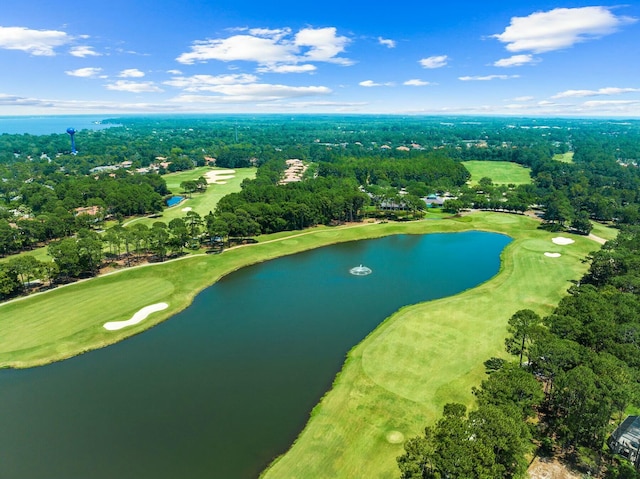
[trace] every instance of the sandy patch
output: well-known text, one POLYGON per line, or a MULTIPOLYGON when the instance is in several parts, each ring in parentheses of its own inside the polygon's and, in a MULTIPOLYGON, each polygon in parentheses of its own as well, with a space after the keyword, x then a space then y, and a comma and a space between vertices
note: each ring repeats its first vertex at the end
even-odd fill
POLYGON ((225 184, 227 180, 234 179, 236 171, 231 169, 226 170, 215 170, 207 172, 204 176, 207 181, 207 183, 212 184, 225 184))
POLYGON ((580 479, 581 475, 571 471, 564 465, 555 459, 547 459, 536 457, 528 469, 528 477, 531 479, 580 479))
POLYGON ((561 257, 561 254, 559 253, 545 252, 544 255, 551 258, 556 258, 561 257))
POLYGON ((573 243, 576 242, 572 239, 564 237, 554 237, 553 239, 552 237, 552 242, 557 245, 568 245, 573 243))
POLYGON ((134 314, 131 319, 124 321, 120 321, 108 322, 103 325, 104 328, 111 331, 116 330, 122 329, 122 328, 137 324, 144 320, 152 313, 163 310, 169 307, 167 303, 157 303, 143 308, 134 314))
POLYGON ((404 442, 405 437, 403 433, 399 431, 390 431, 390 432, 386 434, 386 441, 392 444, 400 444, 404 442))
POLYGON ((192 207, 185 207, 184 209, 183 207, 181 211, 184 212, 192 211, 192 207))

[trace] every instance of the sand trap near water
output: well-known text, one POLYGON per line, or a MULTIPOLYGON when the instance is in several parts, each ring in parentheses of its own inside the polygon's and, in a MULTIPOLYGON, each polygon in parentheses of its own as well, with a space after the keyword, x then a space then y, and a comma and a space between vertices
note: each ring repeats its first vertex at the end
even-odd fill
POLYGON ((185 207, 184 209, 183 207, 181 211, 184 212, 192 211, 192 207, 185 207))
POLYGON ((544 255, 551 258, 556 258, 561 257, 561 254, 559 253, 545 252, 544 255))
POLYGON ((122 329, 122 328, 137 324, 144 320, 152 313, 163 310, 169 307, 167 303, 157 303, 143 308, 134 314, 132 318, 128 320, 124 321, 120 321, 108 322, 103 325, 104 328, 111 331, 116 330, 122 329))
POLYGON ((557 245, 567 245, 576 242, 572 239, 564 237, 554 237, 553 239, 552 237, 552 242, 557 245))
POLYGON ((227 170, 216 170, 207 172, 204 176, 208 184, 225 184, 227 180, 234 179, 236 171, 232 169, 227 170))

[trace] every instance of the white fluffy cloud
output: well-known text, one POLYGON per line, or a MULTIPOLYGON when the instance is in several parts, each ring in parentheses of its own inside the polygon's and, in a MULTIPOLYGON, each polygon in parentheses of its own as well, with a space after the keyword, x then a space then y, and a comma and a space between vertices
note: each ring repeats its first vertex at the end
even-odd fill
POLYGON ((327 27, 317 29, 307 28, 300 30, 295 36, 294 43, 296 47, 309 47, 303 54, 303 61, 329 62, 344 65, 350 65, 354 62, 348 59, 336 56, 343 52, 350 40, 346 37, 342 36, 336 36, 336 27, 327 27))
POLYGON ((559 93, 553 96, 554 99, 563 98, 587 97, 592 96, 613 95, 624 94, 622 93, 640 92, 640 88, 627 88, 608 87, 604 88, 601 88, 597 90, 568 90, 559 93))
POLYGON ((615 15, 611 12, 610 7, 598 6, 570 8, 557 8, 549 11, 533 13, 526 17, 513 17, 510 24, 502 33, 493 35, 493 37, 506 44, 506 50, 513 52, 529 51, 535 53, 541 53, 570 47, 577 43, 611 34, 624 25, 635 21, 635 19, 615 15))
POLYGON ((45 108, 53 106, 52 102, 45 100, 33 98, 23 97, 12 95, 0 94, 0 106, 9 106, 28 107, 33 106, 41 108, 41 107, 45 107, 45 108))
POLYGON ((389 48, 395 48, 396 46, 396 41, 395 41, 391 39, 385 39, 381 37, 378 37, 378 40, 379 44, 385 46, 389 48))
MULTIPOLYGON (((286 65, 295 66, 300 63, 317 62, 325 62, 351 66, 352 61, 337 55, 343 52, 350 41, 347 37, 337 35, 336 28, 332 27, 325 28, 303 28, 294 35, 290 29, 252 29, 245 33, 235 35, 225 38, 197 41, 192 44, 190 51, 180 55, 176 60, 184 64, 192 64, 198 62, 206 62, 210 60, 228 61, 246 61, 258 63, 263 70, 274 71, 283 70, 286 65)), ((291 72, 311 71, 309 67, 302 66, 298 69, 291 72)))
POLYGON ((126 80, 119 80, 114 83, 112 83, 105 85, 108 90, 131 92, 132 93, 157 92, 162 92, 163 90, 157 86, 152 82, 137 82, 126 80))
POLYGON ((87 67, 78 69, 75 70, 65 71, 66 75, 85 78, 95 78, 99 77, 102 70, 102 68, 90 67, 87 67))
POLYGON ((508 58, 501 59, 492 64, 497 67, 511 67, 520 66, 537 62, 538 60, 534 58, 531 54, 521 54, 517 55, 514 55, 508 58))
POLYGON ((438 56, 433 56, 421 59, 419 62, 424 68, 430 69, 434 69, 443 67, 447 65, 448 61, 448 55, 440 55, 438 56))
POLYGON ((0 49, 19 50, 38 56, 53 56, 56 54, 54 48, 70 43, 73 39, 66 33, 61 31, 51 30, 34 30, 23 27, 0 27, 0 49))
POLYGON ((464 81, 489 81, 498 79, 499 80, 505 80, 510 79, 519 78, 519 75, 497 75, 493 75, 479 76, 465 76, 459 77, 459 80, 464 81))
POLYGON ((278 44, 273 38, 263 38, 247 35, 236 35, 229 38, 194 42, 189 53, 184 53, 177 58, 178 63, 191 64, 198 62, 205 62, 209 60, 232 61, 251 61, 261 63, 296 62, 293 45, 278 44))
POLYGON ((269 65, 262 66, 257 68, 256 71, 262 73, 309 73, 317 70, 317 66, 310 64, 295 65, 293 64, 269 65))
POLYGON ((121 78, 140 78, 145 76, 145 73, 137 69, 124 69, 126 70, 122 70, 118 76, 121 78))
POLYGON ((183 103, 241 103, 261 101, 266 102, 270 102, 292 98, 330 94, 332 90, 323 86, 305 86, 301 87, 273 84, 248 83, 250 84, 222 84, 217 86, 213 86, 207 90, 216 93, 220 95, 181 95, 171 100, 172 102, 183 103))
POLYGON ((583 106, 587 108, 592 108, 615 107, 622 107, 640 105, 640 101, 628 100, 591 100, 583 103, 583 106))
POLYGON ((404 82, 403 85, 408 86, 427 86, 432 84, 429 82, 418 79, 411 79, 404 82))
POLYGON ((101 56, 101 54, 95 51, 94 51, 93 47, 84 45, 85 46, 75 46, 70 49, 69 53, 73 56, 81 58, 84 58, 88 56, 101 56))
POLYGON ((221 85, 228 85, 256 83, 258 79, 255 75, 243 74, 229 74, 216 76, 208 75, 196 75, 189 77, 177 77, 163 83, 163 84, 183 89, 188 92, 215 91, 221 85))
POLYGON ((360 81, 359 85, 363 87, 373 87, 388 86, 392 86, 395 84, 392 82, 382 83, 378 83, 371 80, 360 81))
POLYGON ((300 87, 275 84, 262 84, 258 83, 242 84, 227 84, 219 85, 214 91, 231 96, 240 96, 247 95, 258 98, 271 98, 276 97, 280 98, 285 97, 289 98, 310 95, 323 94, 327 94, 331 92, 329 88, 322 86, 306 86, 300 87))

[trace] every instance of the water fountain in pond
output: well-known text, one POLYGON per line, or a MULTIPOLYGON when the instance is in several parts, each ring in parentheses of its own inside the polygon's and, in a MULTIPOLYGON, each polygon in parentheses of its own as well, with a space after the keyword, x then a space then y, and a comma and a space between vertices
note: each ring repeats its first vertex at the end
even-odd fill
POLYGON ((361 264, 361 265, 355 267, 350 269, 350 273, 353 275, 360 276, 364 276, 368 275, 372 273, 371 269, 361 264))

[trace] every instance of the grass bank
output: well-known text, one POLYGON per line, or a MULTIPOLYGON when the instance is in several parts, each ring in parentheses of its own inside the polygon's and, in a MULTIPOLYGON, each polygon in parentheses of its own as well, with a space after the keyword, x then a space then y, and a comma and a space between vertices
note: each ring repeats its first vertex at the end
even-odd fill
POLYGON ((468 169, 471 174, 470 185, 477 185, 479 180, 484 177, 491 178, 494 184, 511 184, 518 185, 531 183, 530 169, 515 163, 502 161, 474 161, 461 162, 468 169))

